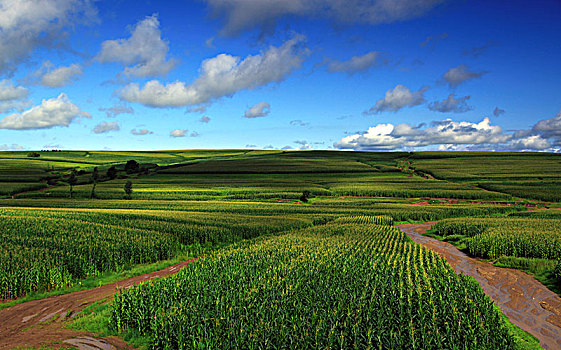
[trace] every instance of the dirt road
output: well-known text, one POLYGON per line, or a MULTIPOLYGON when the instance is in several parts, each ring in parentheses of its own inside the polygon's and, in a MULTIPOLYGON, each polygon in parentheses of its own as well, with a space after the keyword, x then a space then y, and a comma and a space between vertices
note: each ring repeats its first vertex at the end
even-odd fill
POLYGON ((421 235, 435 223, 425 224, 406 224, 397 226, 416 242, 434 251, 447 260, 458 274, 462 273, 474 277, 480 284, 484 291, 513 323, 537 337, 540 341, 540 345, 546 349, 561 349, 561 298, 540 283, 531 276, 518 270, 496 267, 488 263, 471 258, 457 249, 451 244, 421 235))
POLYGON ((36 347, 45 346, 52 348, 67 347, 71 344, 81 349, 131 349, 124 341, 115 337, 95 338, 95 334, 71 330, 63 328, 67 320, 72 318, 80 311, 95 302, 113 296, 117 289, 128 288, 143 281, 176 273, 183 267, 198 259, 191 259, 159 271, 134 277, 118 282, 96 288, 24 303, 0 310, 0 349, 10 349, 18 347, 36 347))

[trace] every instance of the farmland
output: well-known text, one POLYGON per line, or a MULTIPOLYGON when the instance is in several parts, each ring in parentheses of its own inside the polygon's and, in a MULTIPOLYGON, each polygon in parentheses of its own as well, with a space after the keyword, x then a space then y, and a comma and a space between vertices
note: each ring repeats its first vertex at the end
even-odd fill
POLYGON ((457 245, 472 256, 512 267, 537 266, 552 290, 561 284, 561 214, 560 209, 561 157, 551 154, 448 152, 443 153, 213 150, 147 152, 40 152, 40 157, 28 157, 25 152, 0 152, 0 299, 9 302, 37 293, 49 293, 79 286, 84 279, 130 270, 136 266, 177 258, 203 257, 170 277, 154 280, 117 293, 102 316, 111 335, 136 334, 148 348, 297 348, 301 347, 354 348, 511 348, 520 346, 520 341, 476 281, 466 276, 456 275, 445 260, 411 240, 392 225, 397 222, 436 222, 432 234, 457 245), (125 195, 124 186, 130 181, 133 194, 125 195))

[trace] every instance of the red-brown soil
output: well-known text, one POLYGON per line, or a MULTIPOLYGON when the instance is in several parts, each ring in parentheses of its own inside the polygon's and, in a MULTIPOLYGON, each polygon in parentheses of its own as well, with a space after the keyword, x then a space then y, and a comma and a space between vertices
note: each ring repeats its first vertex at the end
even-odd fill
POLYGON ((485 292, 510 320, 514 324, 537 337, 540 341, 540 345, 546 349, 561 349, 561 298, 556 294, 548 289, 530 275, 514 269, 496 267, 489 263, 480 261, 469 257, 449 243, 440 241, 423 235, 434 223, 424 224, 406 224, 397 226, 416 242, 436 252, 442 257, 446 259, 458 274, 462 273, 474 277, 480 284, 485 292))
POLYGON ((133 349, 120 339, 115 337, 100 338, 96 343, 96 336, 92 333, 77 331, 64 328, 69 319, 73 318, 77 313, 93 303, 113 296, 117 289, 128 288, 141 282, 175 273, 188 264, 198 259, 192 259, 158 271, 134 277, 118 282, 91 289, 24 303, 0 310, 0 349, 10 349, 20 347, 39 347, 44 346, 52 348, 68 347, 71 343, 82 349, 133 349))

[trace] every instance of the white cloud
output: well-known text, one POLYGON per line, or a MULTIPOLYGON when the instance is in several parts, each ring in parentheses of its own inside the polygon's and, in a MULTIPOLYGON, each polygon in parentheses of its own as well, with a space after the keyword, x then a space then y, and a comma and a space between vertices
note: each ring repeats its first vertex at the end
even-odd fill
POLYGON ((119 104, 108 108, 101 108, 103 107, 98 108, 98 110, 106 113, 107 117, 116 117, 117 115, 124 114, 134 114, 134 110, 132 107, 124 105, 125 104, 119 104))
POLYGON ((345 61, 340 61, 336 60, 330 61, 327 65, 327 69, 329 73, 338 72, 344 72, 350 74, 367 71, 370 68, 374 66, 383 64, 387 64, 388 60, 383 53, 377 51, 373 51, 366 54, 359 56, 355 56, 345 61))
POLYGON ((289 0, 266 0, 261 1, 249 0, 206 0, 210 7, 213 16, 222 19, 223 23, 221 35, 234 36, 257 27, 263 31, 274 28, 276 19, 285 16, 298 16, 330 19, 341 24, 353 24, 357 23, 374 25, 382 23, 390 23, 409 19, 421 16, 445 0, 289 0))
POLYGON ((525 137, 518 139, 514 139, 509 142, 505 147, 505 149, 518 150, 544 150, 550 148, 551 146, 550 142, 546 139, 539 135, 533 135, 525 137))
POLYGON ((96 12, 90 0, 0 0, 0 72, 13 73, 18 64, 23 61, 38 47, 52 48, 57 47, 62 47, 67 35, 62 30, 78 23, 86 23, 96 19, 96 12))
POLYGON ((253 56, 249 56, 244 59, 226 54, 221 54, 213 58, 203 61, 199 70, 199 76, 190 86, 178 81, 165 85, 155 80, 149 81, 141 89, 137 83, 129 84, 120 90, 120 97, 124 100, 131 102, 137 102, 147 106, 165 108, 204 104, 225 96, 231 96, 241 90, 252 89, 275 82, 279 83, 287 77, 291 72, 300 67, 303 60, 303 54, 298 45, 303 41, 303 36, 298 36, 277 47, 271 46, 265 51, 253 56))
POLYGON ((29 94, 29 91, 25 88, 21 86, 14 86, 10 80, 5 79, 0 81, 0 102, 15 100, 26 98, 29 94))
POLYGON ((448 98, 442 101, 436 101, 432 102, 427 106, 430 110, 439 112, 444 113, 461 113, 466 112, 472 109, 467 103, 466 101, 470 99, 470 96, 468 96, 457 98, 454 97, 454 92, 448 96, 448 98))
POLYGON ((202 116, 199 120, 200 122, 205 123, 209 123, 211 119, 210 117, 206 116, 202 116))
POLYGON ((293 142, 300 145, 300 150, 310 150, 314 148, 305 140, 297 140, 293 142))
POLYGON ((22 146, 17 144, 10 144, 12 145, 5 144, 1 144, 0 147, 0 151, 8 151, 13 150, 11 151, 23 150, 26 148, 22 146))
POLYGON ((561 111, 556 114, 556 116, 548 119, 542 120, 535 124, 530 132, 530 133, 534 134, 538 134, 542 137, 546 139, 553 138, 553 144, 560 146, 561 144, 561 111))
POLYGON ((95 126, 92 130, 94 133, 98 134, 103 133, 107 133, 111 131, 119 131, 120 127, 116 121, 112 121, 114 122, 102 122, 95 126))
POLYGON ((22 111, 30 105, 30 101, 27 100, 29 93, 27 89, 21 86, 14 86, 10 80, 0 80, 0 113, 5 113, 14 110, 22 111))
POLYGON ((454 88, 466 81, 478 78, 485 74, 487 72, 477 72, 471 71, 467 65, 461 64, 458 66, 450 69, 443 75, 443 79, 449 84, 449 86, 454 88))
POLYGON ((532 129, 543 134, 548 137, 561 136, 561 111, 556 114, 556 116, 548 119, 542 120, 536 123, 532 129))
POLYGON ((429 88, 424 87, 417 91, 412 92, 408 87, 398 84, 393 90, 391 89, 387 91, 384 98, 378 100, 375 105, 363 113, 366 114, 377 114, 386 111, 396 112, 405 107, 411 107, 419 105, 425 102, 423 94, 429 88))
POLYGON ((4 117, 0 122, 0 129, 16 129, 18 130, 51 128, 57 126, 68 126, 77 118, 91 118, 90 114, 79 109, 79 107, 72 103, 63 92, 56 98, 52 98, 47 100, 43 99, 41 104, 21 113, 17 113, 4 117))
POLYGON ((177 61, 173 59, 166 59, 169 49, 168 42, 162 40, 158 17, 154 14, 138 22, 132 31, 130 38, 126 39, 108 40, 103 42, 101 50, 96 59, 101 63, 118 62, 127 66, 124 71, 125 76, 145 77, 166 75, 172 69, 176 66, 177 61))
POLYGON ((170 132, 170 137, 185 137, 188 130, 186 129, 174 129, 174 130, 170 132))
POLYGON ((64 86, 77 79, 78 76, 82 75, 82 69, 81 65, 77 64, 72 64, 69 66, 52 69, 47 68, 50 62, 42 66, 45 67, 41 69, 39 74, 41 74, 40 84, 46 86, 54 88, 64 86))
POLYGON ((266 102, 261 102, 246 110, 244 116, 246 118, 252 118, 263 117, 267 116, 270 112, 270 104, 266 102))
POLYGON ((192 137, 197 137, 201 136, 198 132, 194 131, 192 132, 191 132, 189 136, 192 137))
POLYGON ((11 112, 15 110, 16 111, 21 112, 27 108, 31 105, 31 101, 29 100, 11 100, 13 101, 8 101, 0 102, 0 114, 2 113, 6 113, 11 112))
POLYGON ((344 149, 367 150, 379 150, 418 147, 423 147, 431 145, 456 145, 460 144, 464 145, 477 144, 504 144, 512 139, 512 135, 503 134, 501 126, 491 125, 489 118, 484 118, 481 122, 475 123, 464 121, 460 122, 456 122, 449 119, 439 122, 435 122, 432 127, 423 128, 420 126, 412 126, 408 124, 379 124, 370 128, 365 132, 344 137, 338 142, 333 145, 337 148, 344 149))
POLYGON ((131 132, 131 134, 138 136, 153 134, 153 132, 147 129, 142 129, 136 130, 138 129, 132 129, 131 132))

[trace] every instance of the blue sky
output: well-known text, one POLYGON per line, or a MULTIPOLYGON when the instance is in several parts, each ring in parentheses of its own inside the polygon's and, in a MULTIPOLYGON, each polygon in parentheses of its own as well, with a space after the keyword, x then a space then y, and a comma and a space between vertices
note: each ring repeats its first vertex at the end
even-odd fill
POLYGON ((107 149, 120 150, 217 148, 388 150, 517 150, 560 151, 561 142, 561 1, 544 1, 346 0, 224 0, 168 1, 0 0, 0 150, 35 149, 107 149))

